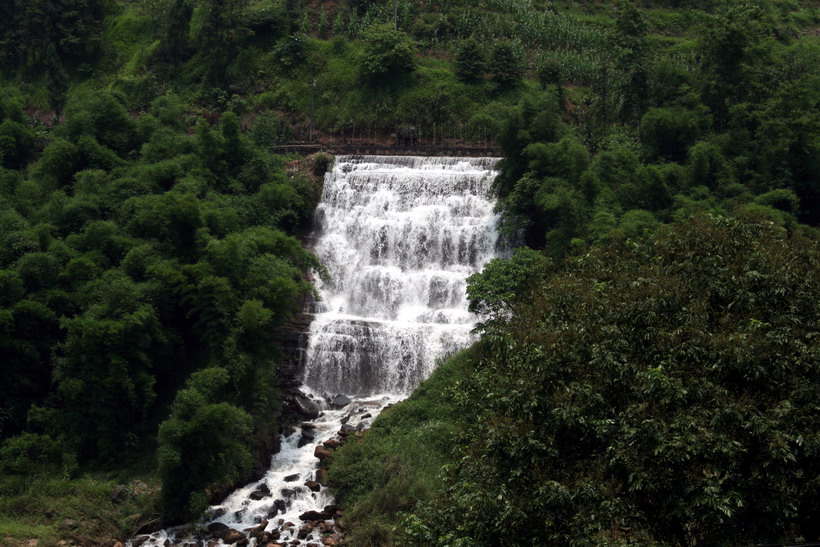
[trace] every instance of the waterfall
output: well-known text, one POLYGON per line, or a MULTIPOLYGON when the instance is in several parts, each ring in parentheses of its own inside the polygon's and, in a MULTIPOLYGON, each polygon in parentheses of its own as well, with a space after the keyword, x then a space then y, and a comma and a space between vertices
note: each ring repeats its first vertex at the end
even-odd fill
POLYGON ((313 238, 314 250, 329 275, 315 282, 320 296, 310 331, 302 379, 304 384, 296 396, 304 407, 312 407, 319 416, 283 438, 280 451, 273 456, 269 471, 261 480, 234 491, 223 503, 210 509, 208 519, 193 536, 182 528, 164 530, 129 541, 129 547, 167 546, 190 541, 223 544, 238 540, 252 547, 268 541, 290 545, 316 545, 336 533, 332 521, 334 501, 327 488, 316 455, 327 446, 336 446, 343 436, 364 430, 385 406, 404 398, 433 371, 438 361, 471 343, 475 319, 467 310, 466 279, 497 254, 497 220, 490 195, 496 158, 440 158, 368 156, 342 156, 326 176, 321 201, 317 208, 313 238))
POLYGON ((316 282, 322 301, 311 327, 303 382, 314 392, 363 396, 385 393, 406 395, 433 371, 437 360, 469 344, 474 319, 467 310, 466 278, 495 256, 497 244, 496 218, 489 195, 496 160, 489 158, 441 158, 354 156, 338 158, 335 167, 326 177, 322 198, 317 210, 315 252, 328 271, 330 280, 316 282))

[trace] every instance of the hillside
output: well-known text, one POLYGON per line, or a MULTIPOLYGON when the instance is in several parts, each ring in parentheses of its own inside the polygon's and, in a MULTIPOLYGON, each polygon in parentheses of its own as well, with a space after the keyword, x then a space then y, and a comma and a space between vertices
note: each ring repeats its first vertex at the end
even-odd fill
MULTIPOLYGON (((542 279, 548 267, 571 276, 577 257, 612 251, 615 263, 638 264, 623 246, 646 244, 693 223, 716 239, 727 237, 703 215, 777 232, 765 240, 793 242, 795 263, 814 264, 820 209, 820 13, 813 1, 759 0, 744 3, 683 0, 628 2, 441 0, 426 2, 219 0, 13 0, 0 9, 0 355, 7 388, 0 412, 0 542, 72 540, 86 545, 124 539, 142 526, 195 518, 215 494, 246 477, 255 463, 267 461, 270 439, 278 432, 282 398, 273 365, 283 358, 275 332, 295 314, 312 287, 306 272, 322 269, 303 244, 330 157, 286 158, 271 151, 284 142, 476 145, 500 149, 504 156, 495 188, 508 241, 532 248, 524 279, 542 279)), ((557 303, 537 301, 538 309, 517 310, 529 283, 506 287, 490 273, 472 289, 504 299, 473 298, 511 311, 513 323, 548 311, 557 303)), ((420 515, 419 534, 446 530, 453 522, 433 519, 432 487, 413 492, 393 507, 420 515)), ((648 531, 658 541, 707 541, 709 536, 648 531)), ((807 447, 818 429, 809 412, 803 438, 807 447)), ((778 531, 801 528, 803 506, 778 531)), ((467 479, 448 466, 442 476, 457 487, 467 479)), ((787 454, 791 479, 809 471, 787 454)), ((817 297, 814 286, 795 290, 790 299, 817 297)), ((394 512, 375 528, 381 535, 399 520, 394 512)), ((795 368, 812 357, 817 343, 809 341, 795 368)), ((353 508, 355 497, 341 481, 338 490, 353 508)), ((792 372, 817 386, 815 370, 792 372)), ((444 442, 434 462, 449 462, 444 442)), ((447 380, 461 386, 466 372, 447 380)), ((797 316, 810 329, 813 316, 797 316)), ((753 314, 742 320, 772 322, 753 314)), ((764 538, 749 531, 743 541, 764 538)), ((724 292, 740 290, 726 280, 724 292)))

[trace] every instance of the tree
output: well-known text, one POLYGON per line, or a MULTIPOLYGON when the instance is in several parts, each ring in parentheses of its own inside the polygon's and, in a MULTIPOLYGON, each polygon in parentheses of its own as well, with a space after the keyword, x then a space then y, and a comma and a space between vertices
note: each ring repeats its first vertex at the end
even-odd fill
POLYGON ((198 36, 199 53, 204 63, 203 79, 205 83, 214 86, 220 86, 226 83, 227 68, 233 60, 244 37, 248 35, 248 31, 243 25, 242 16, 249 0, 205 0, 203 7, 203 20, 198 36))
POLYGON ((189 30, 193 9, 190 0, 173 0, 165 17, 164 29, 160 43, 160 47, 164 60, 173 66, 177 66, 188 56, 189 38, 189 30))
POLYGON ((415 42, 405 33, 395 29, 389 24, 370 26, 362 32, 363 50, 360 59, 360 65, 361 75, 368 81, 372 83, 388 83, 396 78, 410 73, 415 70, 415 42))
POLYGON ((523 74, 525 67, 525 56, 522 48, 519 43, 508 41, 498 41, 493 46, 490 61, 489 71, 493 74, 494 80, 504 87, 511 86, 519 81, 523 74))
MULTIPOLYGON (((564 269, 532 272, 528 291, 514 305, 511 318, 487 338, 472 373, 458 382, 460 409, 475 420, 454 443, 458 454, 442 472, 442 488, 415 510, 415 517, 435 540, 424 545, 493 544, 502 536, 506 544, 665 544, 674 545, 814 541, 820 538, 817 516, 820 484, 812 478, 820 475, 820 347, 816 335, 816 319, 820 314, 820 247, 816 241, 769 224, 699 215, 642 239, 617 242, 569 261, 564 269)), ((489 291, 481 285, 497 277, 500 292, 508 285, 505 278, 488 274, 472 278, 470 293, 480 298, 489 291)))
POLYGON ((251 431, 251 417, 244 411, 224 401, 224 390, 228 383, 228 372, 220 368, 208 368, 193 374, 188 380, 184 389, 178 392, 171 407, 171 415, 159 426, 159 446, 157 455, 162 483, 162 492, 164 511, 167 521, 178 522, 195 518, 208 506, 207 490, 212 487, 223 486, 239 478, 250 467, 251 457, 247 447, 247 438, 251 431))
POLYGON ((623 120, 638 119, 643 115, 648 99, 649 89, 648 79, 649 67, 649 46, 647 41, 648 25, 643 14, 631 0, 622 0, 617 3, 616 25, 612 41, 616 52, 615 67, 623 81, 620 86, 621 104, 621 116, 623 120))
POLYGON ((469 81, 474 81, 480 78, 487 71, 487 63, 484 50, 475 39, 471 38, 462 41, 459 45, 454 62, 456 73, 462 80, 469 81))

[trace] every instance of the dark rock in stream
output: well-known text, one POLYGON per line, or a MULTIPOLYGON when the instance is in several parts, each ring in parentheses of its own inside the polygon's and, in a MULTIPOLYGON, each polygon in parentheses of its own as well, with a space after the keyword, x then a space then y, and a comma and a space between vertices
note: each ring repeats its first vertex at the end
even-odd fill
POLYGON ((280 512, 284 513, 286 510, 286 504, 285 500, 280 499, 276 499, 278 500, 275 500, 274 505, 280 512))
POLYGON ((332 453, 329 449, 323 446, 316 446, 314 452, 314 456, 320 460, 324 460, 330 457, 332 453))
POLYGON ((333 515, 328 513, 315 511, 316 510, 311 510, 303 513, 299 516, 300 520, 307 521, 315 520, 320 521, 331 519, 333 515))
POLYGON ((218 522, 213 522, 207 525, 208 532, 215 538, 218 539, 222 537, 230 528, 226 525, 222 523, 218 522))
POLYGON ((296 490, 288 488, 285 488, 281 490, 281 494, 284 498, 289 499, 295 497, 296 493, 296 490))
POLYGON ((271 492, 268 486, 263 483, 254 491, 249 495, 249 499, 256 501, 260 500, 267 497, 271 497, 271 492))
POLYGON ((299 479, 301 474, 297 473, 295 474, 289 475, 283 478, 284 482, 293 482, 299 479))
POLYGON ((299 449, 315 440, 315 435, 312 431, 308 430, 303 430, 303 431, 297 445, 299 449))
POLYGON ((330 399, 330 403, 332 407, 338 408, 342 408, 348 405, 353 401, 349 398, 343 394, 337 394, 330 399))
POLYGON ((293 395, 293 401, 296 411, 298 412, 306 418, 312 420, 318 417, 322 409, 316 403, 303 394, 299 393, 293 395))
POLYGON ((245 536, 239 531, 234 529, 230 529, 222 535, 222 541, 226 544, 233 544, 245 539, 245 536))
POLYGON ((248 538, 255 538, 261 535, 265 530, 270 521, 264 519, 258 526, 253 528, 248 534, 248 538))

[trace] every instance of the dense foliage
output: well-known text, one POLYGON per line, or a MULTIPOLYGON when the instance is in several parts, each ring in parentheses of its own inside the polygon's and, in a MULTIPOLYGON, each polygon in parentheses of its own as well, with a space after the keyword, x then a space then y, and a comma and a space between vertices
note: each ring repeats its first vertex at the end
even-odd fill
MULTIPOLYGON (((450 438, 453 444, 440 477, 443 484, 404 503, 415 506, 397 529, 401 545, 631 544, 705 545, 817 540, 818 454, 820 435, 820 346, 817 339, 820 247, 816 241, 769 224, 700 216, 664 229, 643 244, 624 239, 569 260, 564 267, 518 258, 513 266, 500 260, 471 280, 473 303, 495 311, 495 320, 483 327, 483 340, 472 358, 473 372, 449 384, 456 403, 428 399, 426 414, 442 413, 464 429, 450 438), (533 280, 526 296, 505 309, 493 306, 506 293, 478 290, 486 282, 515 287, 522 274, 533 280)), ((334 464, 334 476, 352 475, 338 482, 344 495, 361 496, 361 485, 375 479, 383 486, 414 472, 415 464, 404 456, 407 446, 401 443, 380 459, 397 458, 406 465, 380 463, 371 478, 359 476, 347 453, 334 464)), ((406 433, 391 414, 374 424, 374 438, 350 449, 360 462, 406 433)), ((353 512, 370 527, 374 520, 353 512)))
MULTIPOLYGON (((226 112, 214 127, 202 121, 193 129, 180 116, 188 107, 172 93, 159 98, 135 121, 112 93, 77 91, 65 107, 65 122, 51 129, 41 153, 33 146, 37 136, 21 119, 15 97, 4 100, 2 125, 10 154, 4 157, 2 200, 2 347, 4 374, 8 382, 0 416, 3 438, 30 431, 8 446, 42 464, 65 469, 70 475, 87 466, 119 466, 150 450, 158 423, 187 376, 201 367, 217 367, 204 388, 202 371, 171 407, 171 418, 159 428, 162 472, 179 465, 188 470, 187 484, 178 484, 179 473, 167 471, 165 485, 177 497, 205 500, 205 490, 241 478, 230 466, 246 470, 258 442, 276 432, 275 362, 279 355, 273 331, 299 309, 302 297, 311 289, 304 272, 319 265, 294 236, 303 228, 318 195, 307 175, 285 172, 281 159, 257 147, 241 134, 237 116, 226 112), (206 450, 191 451, 190 433, 181 433, 185 421, 196 421, 189 392, 196 389, 205 413, 225 412, 225 436, 211 423, 208 444, 229 460, 217 473, 206 450), (234 444, 225 453, 229 433, 234 444), (181 442, 189 452, 178 453, 181 442)), ((168 495, 165 518, 194 515, 203 503, 178 502, 168 495)))
MULTIPOLYGON (((317 187, 295 163, 270 153, 270 147, 287 140, 386 141, 410 125, 422 144, 498 145, 505 157, 496 187, 507 236, 531 246, 507 262, 495 263, 469 285, 473 309, 489 314, 482 327, 514 338, 519 314, 541 321, 525 294, 534 273, 561 269, 565 257, 610 252, 629 265, 640 260, 625 250, 595 251, 614 242, 642 241, 670 222, 682 223, 702 211, 773 223, 807 246, 820 220, 818 8, 804 0, 591 2, 524 0, 397 2, 382 1, 300 2, 293 0, 11 0, 0 4, 0 358, 7 387, 0 411, 0 535, 53 540, 61 534, 41 513, 50 496, 63 511, 76 511, 86 495, 97 503, 108 483, 87 478, 86 473, 112 469, 123 482, 142 472, 151 486, 139 490, 139 518, 126 519, 112 506, 108 515, 122 534, 157 516, 155 484, 165 483, 161 503, 166 520, 193 517, 210 495, 240 476, 277 427, 276 340, 270 333, 289 318, 310 286, 303 273, 317 264, 298 241, 317 197, 317 187), (198 445, 210 419, 209 445, 198 445)), ((398 497, 375 530, 382 535, 401 511, 435 490, 429 482, 398 497)), ((423 411, 448 422, 427 452, 426 478, 444 458, 445 435, 461 426, 439 411, 423 411)), ((453 512, 419 506, 412 533, 437 533, 453 512)), ((718 487, 715 507, 732 509, 719 530, 753 514, 748 504, 769 502, 737 490, 744 508, 725 504, 718 487)), ((802 502, 794 502, 767 538, 801 533, 802 502)), ((708 540, 700 527, 669 535, 633 525, 659 541, 708 540)), ((474 534, 455 527, 464 542, 486 537, 491 522, 479 514, 474 534)), ((495 346, 488 344, 478 357, 462 357, 461 377, 476 363, 491 362, 495 346)), ((797 455, 769 474, 784 481, 802 465, 797 455)), ((96 541, 112 527, 97 525, 76 533, 77 541, 96 541)), ((674 510, 690 511, 700 500, 677 490, 674 510)), ((791 421, 771 424, 773 434, 791 435, 791 421)), ((447 474, 458 496, 458 465, 447 474)), ((796 500, 772 483, 771 496, 796 500)), ((659 514, 658 523, 671 529, 675 517, 659 514)), ((481 393, 483 371, 467 393, 481 393)), ((386 434, 380 455, 396 444, 386 434)), ((734 537, 752 537, 753 528, 741 528, 734 537)), ((602 523, 597 541, 613 530, 602 523)), ((772 231, 761 245, 779 241, 772 231)), ((554 396, 544 388, 543 406, 554 396)), ((720 227, 706 230, 720 240, 720 227)))

